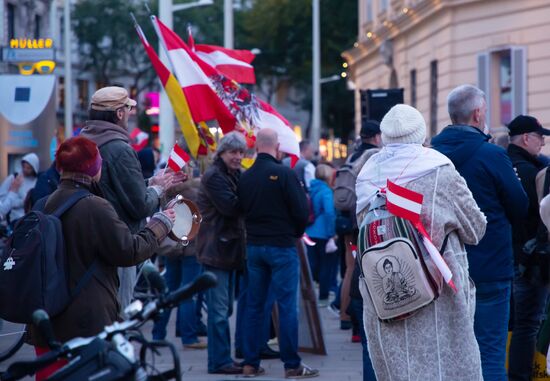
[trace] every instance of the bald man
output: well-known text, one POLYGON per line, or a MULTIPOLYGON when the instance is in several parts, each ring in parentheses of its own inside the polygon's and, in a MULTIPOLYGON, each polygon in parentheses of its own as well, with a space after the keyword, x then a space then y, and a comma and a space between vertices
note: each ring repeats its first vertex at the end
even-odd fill
POLYGON ((285 377, 290 378, 315 377, 319 372, 303 364, 298 354, 298 327, 297 300, 299 277, 299 261, 296 249, 296 241, 304 232, 308 218, 308 206, 305 193, 294 171, 279 162, 279 146, 277 134, 274 130, 266 128, 257 133, 256 143, 257 157, 252 167, 242 175, 238 190, 239 199, 244 212, 247 234, 247 267, 249 279, 248 297, 247 301, 248 307, 245 318, 247 322, 244 340, 244 365, 243 374, 248 377, 258 376, 264 373, 264 369, 260 367, 260 355, 262 344, 262 337, 256 333, 262 331, 265 301, 270 287, 277 300, 279 312, 279 336, 280 356, 285 368, 285 377))

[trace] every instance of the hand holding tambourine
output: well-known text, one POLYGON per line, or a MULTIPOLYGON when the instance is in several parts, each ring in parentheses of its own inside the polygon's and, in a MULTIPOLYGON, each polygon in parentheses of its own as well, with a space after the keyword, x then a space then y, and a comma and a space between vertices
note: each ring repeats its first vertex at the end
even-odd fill
POLYGON ((174 224, 172 230, 169 234, 169 238, 186 246, 197 234, 202 221, 202 217, 198 208, 191 200, 187 199, 180 195, 178 195, 166 204, 166 209, 174 211, 175 217, 174 224))

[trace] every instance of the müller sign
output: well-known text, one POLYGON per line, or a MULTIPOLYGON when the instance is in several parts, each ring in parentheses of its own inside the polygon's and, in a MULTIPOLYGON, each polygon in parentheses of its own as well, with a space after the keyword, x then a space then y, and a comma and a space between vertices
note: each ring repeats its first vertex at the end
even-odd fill
POLYGON ((10 48, 15 49, 49 49, 53 47, 53 40, 49 38, 45 39, 37 39, 20 38, 16 39, 10 39, 10 48))

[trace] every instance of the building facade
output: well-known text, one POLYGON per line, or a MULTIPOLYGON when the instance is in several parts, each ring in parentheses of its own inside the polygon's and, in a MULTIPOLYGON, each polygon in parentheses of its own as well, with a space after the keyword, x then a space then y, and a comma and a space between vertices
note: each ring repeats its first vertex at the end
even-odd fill
POLYGON ((550 41, 550 0, 358 0, 359 22, 358 40, 351 49, 342 54, 349 65, 349 77, 356 89, 356 131, 360 129, 361 111, 360 90, 373 89, 404 88, 404 101, 420 110, 426 119, 429 138, 450 123, 446 108, 446 96, 456 86, 467 83, 479 86, 487 94, 488 110, 488 124, 493 135, 505 132, 504 126, 517 115, 526 113, 535 116, 546 127, 550 126, 550 41))

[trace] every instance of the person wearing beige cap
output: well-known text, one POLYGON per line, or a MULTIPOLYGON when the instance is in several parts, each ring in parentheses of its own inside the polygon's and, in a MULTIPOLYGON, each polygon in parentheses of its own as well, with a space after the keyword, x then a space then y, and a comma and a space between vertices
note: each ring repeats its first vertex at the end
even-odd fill
MULTIPOLYGON (((451 161, 439 152, 423 146, 426 136, 426 125, 423 117, 415 108, 401 104, 395 106, 384 116, 380 126, 383 148, 366 162, 358 176, 356 184, 358 225, 362 228, 370 206, 380 192, 384 191, 389 180, 412 191, 423 195, 423 199, 420 218, 435 246, 440 250, 447 236, 447 243, 442 255, 451 270, 457 293, 445 285, 437 299, 406 319, 389 323, 380 321, 363 279, 359 283, 364 305, 363 314, 365 331, 367 336, 369 353, 377 380, 449 380, 482 381, 481 358, 473 327, 475 300, 475 288, 469 277, 465 244, 476 244, 485 234, 486 220, 473 198, 463 178, 459 175, 451 161)), ((370 276, 368 272, 363 269, 364 277, 370 276)))
MULTIPOLYGON (((128 93, 123 87, 109 86, 97 90, 92 97, 89 112, 89 119, 82 130, 80 135, 93 141, 99 148, 103 161, 100 185, 105 197, 113 206, 119 216, 128 226, 133 234, 137 232, 145 225, 145 218, 152 215, 159 209, 159 200, 165 189, 177 180, 173 174, 160 174, 148 180, 148 187, 142 174, 140 164, 136 153, 129 144, 128 119, 132 108, 136 105, 136 101, 129 98, 128 93)), ((120 285, 118 297, 123 309, 131 301, 137 276, 135 267, 119 268, 120 285)))

